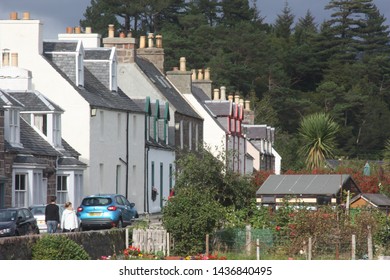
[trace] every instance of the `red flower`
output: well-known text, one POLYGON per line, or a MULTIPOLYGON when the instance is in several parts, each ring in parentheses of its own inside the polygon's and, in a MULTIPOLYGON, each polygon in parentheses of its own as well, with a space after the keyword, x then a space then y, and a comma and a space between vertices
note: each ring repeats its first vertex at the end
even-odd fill
POLYGON ((277 226, 275 227, 276 231, 280 231, 281 229, 281 227, 279 226, 277 226))

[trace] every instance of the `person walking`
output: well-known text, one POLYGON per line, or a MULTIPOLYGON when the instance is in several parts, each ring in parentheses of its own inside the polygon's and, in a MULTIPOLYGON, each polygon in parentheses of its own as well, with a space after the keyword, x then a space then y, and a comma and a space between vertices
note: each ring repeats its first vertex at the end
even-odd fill
POLYGON ((56 203, 56 196, 53 196, 50 203, 46 206, 45 211, 45 221, 47 225, 47 232, 50 233, 56 233, 58 227, 60 222, 59 206, 56 203))
POLYGON ((75 210, 73 209, 72 204, 71 202, 66 202, 65 205, 65 209, 62 214, 61 223, 61 227, 64 233, 65 232, 73 232, 77 230, 78 226, 78 221, 75 210))

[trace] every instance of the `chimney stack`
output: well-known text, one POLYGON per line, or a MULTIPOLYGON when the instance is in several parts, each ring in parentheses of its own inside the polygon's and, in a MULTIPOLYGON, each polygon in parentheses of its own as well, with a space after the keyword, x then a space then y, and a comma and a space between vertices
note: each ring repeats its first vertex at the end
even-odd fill
POLYGON ((233 102, 233 94, 229 94, 228 96, 228 100, 231 102, 233 102))

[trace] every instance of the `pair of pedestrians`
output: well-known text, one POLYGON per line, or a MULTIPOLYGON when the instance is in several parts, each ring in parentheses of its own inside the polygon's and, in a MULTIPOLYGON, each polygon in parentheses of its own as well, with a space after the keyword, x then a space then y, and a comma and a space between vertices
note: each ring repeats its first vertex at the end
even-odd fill
POLYGON ((47 225, 47 233, 56 233, 58 228, 62 228, 62 232, 75 232, 78 228, 78 220, 75 211, 72 206, 72 202, 65 202, 65 209, 60 220, 60 214, 59 207, 56 203, 56 198, 54 195, 51 199, 50 203, 46 206, 45 211, 45 221, 47 225))

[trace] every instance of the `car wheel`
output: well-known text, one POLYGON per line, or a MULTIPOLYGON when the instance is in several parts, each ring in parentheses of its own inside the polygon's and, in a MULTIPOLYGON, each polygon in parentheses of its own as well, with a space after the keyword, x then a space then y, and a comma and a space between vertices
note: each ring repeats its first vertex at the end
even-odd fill
POLYGON ((139 218, 139 215, 137 211, 135 214, 135 218, 139 218))

